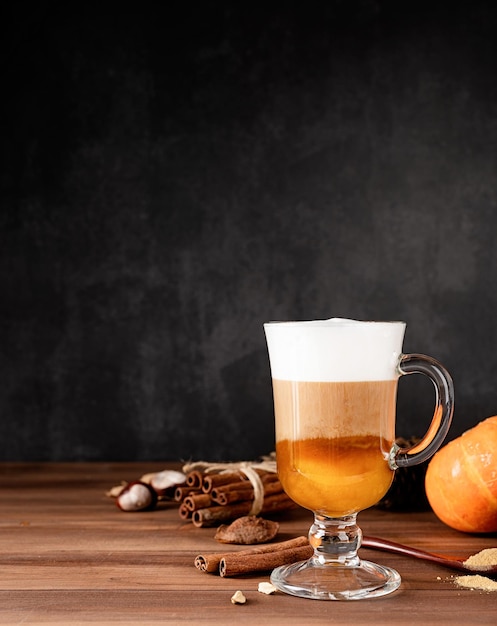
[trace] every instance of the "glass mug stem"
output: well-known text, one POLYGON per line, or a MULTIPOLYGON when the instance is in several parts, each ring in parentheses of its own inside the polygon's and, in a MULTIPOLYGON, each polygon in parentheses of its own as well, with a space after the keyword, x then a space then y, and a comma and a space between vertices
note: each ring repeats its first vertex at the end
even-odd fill
POLYGON ((314 550, 314 557, 320 565, 330 566, 335 564, 355 567, 360 563, 357 552, 361 544, 362 536, 362 531, 356 523, 357 515, 351 515, 340 518, 332 518, 316 514, 313 525, 311 526, 309 534, 309 541, 314 550))

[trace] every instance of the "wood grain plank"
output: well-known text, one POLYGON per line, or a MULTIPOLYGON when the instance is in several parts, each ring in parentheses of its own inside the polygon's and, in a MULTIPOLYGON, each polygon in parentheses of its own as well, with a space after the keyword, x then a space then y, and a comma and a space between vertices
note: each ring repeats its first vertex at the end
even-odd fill
MULTIPOLYGON (((159 464, 2 464, 0 470, 0 624, 123 624, 268 624, 272 626, 302 624, 384 624, 392 620, 396 624, 495 624, 497 612, 497 594, 462 589, 454 584, 453 573, 439 566, 394 555, 363 549, 360 555, 397 568, 403 579, 401 589, 387 598, 348 603, 304 600, 280 594, 265 596, 257 591, 258 582, 268 579, 268 573, 228 579, 200 572, 193 567, 194 556, 201 552, 220 552, 212 529, 199 529, 179 519, 176 505, 166 505, 147 513, 122 513, 105 494, 106 489, 122 480, 131 480, 146 472, 163 469, 159 464), (240 588, 248 598, 246 606, 231 605, 230 596, 240 588)), ((371 509, 359 515, 364 532, 447 554, 469 555, 485 547, 496 547, 496 536, 470 536, 448 529, 431 513, 400 514, 371 509)), ((298 510, 282 515, 279 541, 307 533, 313 516, 307 511, 298 510)), ((224 545, 222 550, 237 551, 238 546, 224 545)))

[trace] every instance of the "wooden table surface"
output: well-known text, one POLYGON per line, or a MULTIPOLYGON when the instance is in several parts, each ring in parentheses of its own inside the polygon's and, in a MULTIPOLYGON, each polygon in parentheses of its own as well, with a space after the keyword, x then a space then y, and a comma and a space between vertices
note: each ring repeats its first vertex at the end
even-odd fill
MULTIPOLYGON (((257 591, 259 581, 269 581, 269 574, 256 574, 239 578, 223 578, 196 570, 192 562, 198 553, 238 550, 238 546, 222 546, 214 540, 213 528, 197 528, 180 520, 176 505, 168 504, 151 512, 123 513, 105 494, 106 490, 122 480, 135 480, 144 473, 175 466, 164 464, 0 464, 0 624, 117 624, 206 624, 227 625, 388 624, 497 624, 497 593, 462 588, 453 583, 456 573, 424 561, 363 549, 360 555, 397 568, 402 577, 401 589, 385 598, 345 602, 300 599, 283 594, 265 595, 257 591), (240 588, 248 599, 246 605, 233 605, 229 599, 240 588)), ((364 532, 437 552, 466 556, 497 545, 497 538, 472 536, 452 531, 429 513, 393 513, 371 509, 360 514, 360 524, 364 532)), ((309 511, 297 510, 280 517, 280 540, 306 534, 313 519, 309 511)))

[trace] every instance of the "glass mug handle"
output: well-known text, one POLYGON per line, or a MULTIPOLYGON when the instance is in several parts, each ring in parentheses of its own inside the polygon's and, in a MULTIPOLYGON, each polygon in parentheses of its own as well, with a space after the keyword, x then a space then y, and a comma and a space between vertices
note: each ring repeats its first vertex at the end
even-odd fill
POLYGON ((434 455, 441 445, 447 434, 451 424, 454 406, 454 389, 452 379, 447 370, 437 361, 433 358, 422 354, 402 354, 399 361, 398 370, 400 375, 419 373, 427 376, 434 384, 436 396, 435 411, 430 425, 426 433, 420 442, 409 448, 404 448, 395 443, 390 451, 389 464, 392 470, 422 463, 434 455))

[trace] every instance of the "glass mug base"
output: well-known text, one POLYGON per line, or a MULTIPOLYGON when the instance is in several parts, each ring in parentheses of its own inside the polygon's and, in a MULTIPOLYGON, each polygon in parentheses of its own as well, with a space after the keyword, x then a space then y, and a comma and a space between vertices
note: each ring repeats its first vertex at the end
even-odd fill
POLYGON ((273 585, 279 590, 288 594, 305 598, 320 600, 355 600, 385 596, 397 590, 401 583, 401 578, 396 570, 364 560, 357 560, 353 565, 339 564, 322 564, 315 556, 305 561, 279 567, 273 570, 270 578, 273 585))

